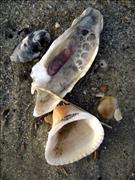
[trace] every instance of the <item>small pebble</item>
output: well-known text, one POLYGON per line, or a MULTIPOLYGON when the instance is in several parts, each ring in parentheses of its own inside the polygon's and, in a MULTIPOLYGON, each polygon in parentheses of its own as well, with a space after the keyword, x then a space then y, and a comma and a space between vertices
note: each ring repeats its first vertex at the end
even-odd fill
POLYGON ((87 92, 86 91, 85 89, 83 92, 83 93, 85 96, 87 92))
POLYGON ((47 7, 50 9, 52 9, 52 6, 49 4, 47 4, 47 7))
POLYGON ((98 92, 100 93, 96 93, 95 96, 98 97, 104 97, 106 95, 102 92, 98 92))
POLYGON ((108 85, 104 84, 103 83, 100 87, 100 91, 103 93, 106 93, 108 90, 108 85))
POLYGON ((55 24, 55 28, 57 29, 61 27, 59 23, 57 21, 55 24))
POLYGON ((96 91, 98 89, 94 87, 91 88, 92 91, 96 91))

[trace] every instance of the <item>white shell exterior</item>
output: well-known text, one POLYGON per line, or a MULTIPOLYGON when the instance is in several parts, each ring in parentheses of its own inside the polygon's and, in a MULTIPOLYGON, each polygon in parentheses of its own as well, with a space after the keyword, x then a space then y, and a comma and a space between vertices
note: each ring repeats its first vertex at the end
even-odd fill
POLYGON ((49 133, 47 143, 45 149, 45 157, 48 163, 52 165, 62 165, 72 163, 79 160, 84 157, 91 154, 92 153, 99 147, 103 140, 104 136, 104 131, 102 126, 99 120, 94 116, 88 113, 89 112, 82 111, 72 106, 70 112, 63 118, 64 119, 54 126, 52 128, 49 133))
POLYGON ((97 54, 99 46, 100 33, 101 33, 103 26, 103 17, 101 13, 97 10, 93 8, 89 7, 77 18, 73 22, 70 28, 69 28, 60 36, 54 41, 46 53, 36 65, 32 69, 31 77, 33 78, 33 82, 35 83, 37 88, 33 89, 32 85, 32 91, 37 91, 36 102, 33 115, 37 117, 47 113, 53 110, 60 101, 61 100, 56 99, 51 95, 44 91, 40 91, 38 87, 50 90, 53 93, 57 95, 62 98, 68 93, 72 90, 76 83, 84 76, 91 66, 97 54), (55 75, 51 75, 48 73, 48 69, 49 63, 53 61, 55 57, 61 53, 64 49, 69 49, 70 45, 73 52, 68 61, 61 67, 55 75), (82 30, 88 30, 88 34, 84 35, 81 34, 82 30), (83 40, 80 39, 83 38, 83 40))

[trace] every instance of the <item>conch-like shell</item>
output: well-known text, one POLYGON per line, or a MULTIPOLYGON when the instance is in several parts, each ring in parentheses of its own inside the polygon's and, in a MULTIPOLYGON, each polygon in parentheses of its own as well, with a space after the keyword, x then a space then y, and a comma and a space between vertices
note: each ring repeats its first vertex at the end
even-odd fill
POLYGON ((53 121, 52 128, 49 133, 47 143, 45 147, 45 157, 48 163, 52 165, 62 165, 71 163, 77 161, 86 156, 92 153, 99 147, 103 140, 104 136, 104 131, 102 126, 99 120, 94 116, 89 113, 78 108, 72 105, 63 105, 56 107, 53 112, 53 121))
POLYGON ((35 109, 33 115, 36 116, 40 116, 47 113, 52 111, 60 101, 52 96, 46 92, 41 90, 40 88, 49 90, 55 94, 62 98, 69 92, 70 92, 79 79, 83 77, 89 69, 93 62, 95 58, 98 51, 100 34, 102 30, 103 26, 103 17, 99 11, 95 9, 91 8, 87 8, 79 17, 74 20, 70 28, 66 30, 63 34, 54 41, 47 52, 42 58, 32 69, 31 77, 33 78, 32 89, 32 94, 36 90, 37 92, 35 109))

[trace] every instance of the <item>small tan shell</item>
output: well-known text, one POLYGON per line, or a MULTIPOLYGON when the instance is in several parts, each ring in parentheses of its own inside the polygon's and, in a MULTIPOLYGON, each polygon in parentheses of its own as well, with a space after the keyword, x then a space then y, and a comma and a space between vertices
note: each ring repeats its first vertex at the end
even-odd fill
POLYGON ((92 153, 99 147, 103 140, 104 136, 104 131, 102 126, 99 120, 94 116, 84 111, 77 108, 72 105, 63 105, 54 109, 53 114, 53 115, 54 120, 52 128, 49 133, 47 143, 45 149, 45 157, 48 163, 52 165, 62 165, 72 163, 79 160, 84 157, 92 153))
POLYGON ((117 102, 116 98, 115 98, 111 96, 105 96, 101 98, 100 101, 100 102, 97 109, 99 113, 103 118, 107 119, 111 119, 113 117, 115 110, 117 107, 117 102))

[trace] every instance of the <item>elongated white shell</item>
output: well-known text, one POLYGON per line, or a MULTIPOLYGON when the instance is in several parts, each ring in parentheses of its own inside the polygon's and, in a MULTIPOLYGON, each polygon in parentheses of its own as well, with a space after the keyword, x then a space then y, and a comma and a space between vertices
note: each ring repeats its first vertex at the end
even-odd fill
MULTIPOLYGON (((57 95, 62 98, 69 92, 70 92, 78 81, 80 79, 84 76, 91 66, 96 56, 98 51, 99 45, 100 34, 103 28, 103 17, 101 13, 97 10, 93 8, 89 7, 77 18, 73 22, 70 28, 68 29, 60 36, 54 41, 46 53, 42 58, 32 69, 31 77, 33 78, 33 81, 37 88, 34 88, 37 92, 36 103, 33 115, 36 116, 40 116, 49 112, 53 110, 60 101, 53 98, 53 96, 48 95, 48 93, 44 91, 39 90, 38 86, 39 87, 49 90, 57 95)), ((33 86, 32 87, 33 92, 33 86)))
POLYGON ((52 128, 49 133, 47 143, 45 149, 45 157, 48 163, 52 165, 62 165, 72 163, 79 160, 84 157, 92 153, 99 147, 103 140, 104 136, 104 131, 102 126, 99 120, 94 116, 88 113, 89 112, 82 111, 78 109, 73 106, 70 106, 70 109, 66 115, 62 120, 52 127, 52 128))

